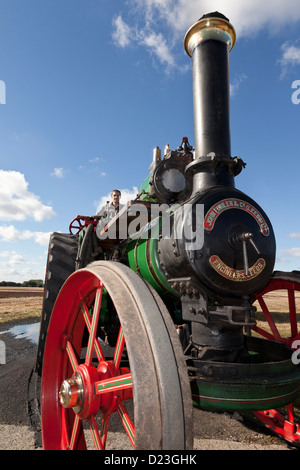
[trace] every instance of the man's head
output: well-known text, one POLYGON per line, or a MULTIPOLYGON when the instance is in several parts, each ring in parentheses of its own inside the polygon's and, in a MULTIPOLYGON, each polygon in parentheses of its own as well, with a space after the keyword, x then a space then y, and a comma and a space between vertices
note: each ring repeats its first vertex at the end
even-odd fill
POLYGON ((117 189, 116 189, 112 191, 111 196, 112 200, 112 204, 116 207, 119 205, 119 201, 121 196, 121 192, 117 189))

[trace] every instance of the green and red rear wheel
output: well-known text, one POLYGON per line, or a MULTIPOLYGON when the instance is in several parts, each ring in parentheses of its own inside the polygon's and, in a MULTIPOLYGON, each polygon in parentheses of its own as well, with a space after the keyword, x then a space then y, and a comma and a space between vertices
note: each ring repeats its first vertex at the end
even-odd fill
POLYGON ((174 325, 166 308, 152 288, 127 267, 115 262, 99 261, 73 273, 66 281, 59 294, 52 313, 46 341, 42 379, 41 408, 42 440, 44 449, 105 449, 114 448, 114 433, 118 431, 118 447, 124 441, 124 449, 192 449, 192 408, 190 387, 184 358, 174 325), (103 315, 103 307, 109 305, 109 315, 103 315))
MULTIPOLYGON (((256 334, 267 339, 278 341, 287 344, 291 349, 291 361, 293 353, 300 345, 300 277, 298 273, 285 273, 275 272, 273 277, 263 291, 256 295, 255 299, 261 308, 265 320, 262 325, 259 324, 252 329, 256 334), (282 304, 279 313, 277 306, 279 301, 282 304), (274 303, 274 296, 276 296, 276 306, 274 303)), ((255 412, 255 416, 269 429, 274 433, 295 446, 300 447, 300 425, 298 424, 300 413, 300 399, 298 403, 291 403, 287 405, 285 410, 278 410, 274 409, 255 412)), ((298 352, 295 357, 298 358, 298 352)))

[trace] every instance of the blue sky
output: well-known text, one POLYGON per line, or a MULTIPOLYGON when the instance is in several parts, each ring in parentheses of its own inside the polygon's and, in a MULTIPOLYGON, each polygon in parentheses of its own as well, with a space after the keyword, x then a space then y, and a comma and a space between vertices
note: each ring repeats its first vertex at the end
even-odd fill
POLYGON ((121 188, 123 196, 121 203, 133 196, 148 172, 154 146, 164 147, 167 143, 175 150, 185 135, 194 144, 191 59, 184 52, 183 39, 187 29, 205 13, 218 10, 227 16, 237 31, 237 42, 230 54, 232 156, 240 156, 248 165, 236 179, 236 187, 245 192, 260 204, 271 220, 277 239, 277 269, 289 271, 300 268, 300 219, 299 215, 300 185, 300 103, 300 20, 300 4, 298 0, 279 1, 203 0, 0 0, 0 280, 22 281, 44 277, 49 234, 54 231, 67 232, 70 221, 78 214, 92 216, 114 188, 121 188))

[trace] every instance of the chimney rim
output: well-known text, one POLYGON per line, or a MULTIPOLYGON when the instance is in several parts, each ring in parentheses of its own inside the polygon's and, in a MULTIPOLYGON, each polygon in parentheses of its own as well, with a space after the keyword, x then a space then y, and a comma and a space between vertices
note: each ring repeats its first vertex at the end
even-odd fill
POLYGON ((227 18, 223 15, 217 12, 213 12, 215 13, 205 15, 190 27, 185 36, 184 41, 184 47, 187 54, 192 58, 192 53, 195 48, 200 42, 204 40, 211 39, 222 40, 228 44, 229 52, 233 49, 236 41, 236 33, 234 28, 227 18), (217 13, 221 16, 209 16, 217 13), (191 39, 194 38, 193 44, 191 44, 191 39), (212 35, 208 36, 211 31, 212 35), (225 35, 227 39, 225 41, 225 35))

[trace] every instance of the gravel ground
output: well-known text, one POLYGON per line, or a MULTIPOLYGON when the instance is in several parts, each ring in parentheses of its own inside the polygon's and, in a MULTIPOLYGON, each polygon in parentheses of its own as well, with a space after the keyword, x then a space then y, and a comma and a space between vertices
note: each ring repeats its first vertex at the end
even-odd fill
MULTIPOLYGON (((27 339, 17 338, 7 331, 16 323, 10 322, 0 324, 0 332, 7 332, 0 335, 0 340, 5 341, 6 351, 6 365, 0 365, 0 450, 40 450, 41 448, 36 446, 35 435, 28 412, 28 380, 35 361, 36 353, 36 345, 27 339)), ((214 413, 194 409, 194 450, 296 450, 266 431, 257 427, 253 421, 249 422, 238 413, 214 413)), ((110 447, 119 450, 122 439, 122 434, 115 432, 110 447)), ((33 319, 27 318, 23 323, 31 323, 33 319)))

